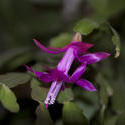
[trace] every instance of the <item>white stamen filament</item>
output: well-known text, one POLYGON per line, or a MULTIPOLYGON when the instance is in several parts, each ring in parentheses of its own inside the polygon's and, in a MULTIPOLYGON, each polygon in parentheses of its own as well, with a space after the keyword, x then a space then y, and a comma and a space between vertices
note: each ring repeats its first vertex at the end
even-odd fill
POLYGON ((54 104, 56 98, 60 90, 62 85, 62 81, 58 83, 57 81, 54 81, 52 84, 48 94, 45 101, 45 104, 54 104))

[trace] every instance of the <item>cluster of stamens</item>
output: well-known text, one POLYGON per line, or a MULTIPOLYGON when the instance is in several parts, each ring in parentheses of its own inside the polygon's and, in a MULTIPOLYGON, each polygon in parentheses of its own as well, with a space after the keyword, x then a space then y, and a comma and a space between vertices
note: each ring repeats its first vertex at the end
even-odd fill
POLYGON ((56 98, 61 88, 62 84, 62 82, 55 81, 53 82, 48 94, 46 99, 44 103, 49 105, 54 104, 56 98))

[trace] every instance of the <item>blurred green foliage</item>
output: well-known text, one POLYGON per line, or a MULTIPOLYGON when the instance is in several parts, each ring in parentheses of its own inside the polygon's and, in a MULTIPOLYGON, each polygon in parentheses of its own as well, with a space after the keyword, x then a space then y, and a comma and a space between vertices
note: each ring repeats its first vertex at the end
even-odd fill
MULTIPOLYGON (((77 16, 71 17, 70 21, 63 17, 63 13, 64 9, 67 9, 67 14, 76 8, 70 7, 73 3, 73 0, 69 3, 64 0, 61 1, 57 0, 49 1, 51 0, 23 0, 19 1, 15 0, 0 0, 0 101, 2 105, 0 107, 0 124, 2 124, 3 119, 7 119, 8 113, 5 109, 9 110, 11 112, 18 112, 16 117, 14 116, 11 122, 6 124, 12 124, 16 125, 20 123, 38 125, 44 124, 49 125, 55 124, 56 125, 68 125, 72 124, 85 125, 124 125, 125 121, 125 83, 124 85, 125 80, 124 75, 125 71, 124 66, 125 61, 124 57, 125 53, 125 46, 124 42, 125 36, 125 0, 85 0, 80 2, 77 12, 77 16), (57 98, 57 102, 63 104, 63 108, 56 109, 57 106, 47 109, 44 107, 43 102, 49 89, 50 84, 46 84, 40 81, 31 73, 26 71, 24 64, 31 65, 34 70, 38 71, 42 71, 46 70, 40 65, 44 65, 52 68, 56 66, 62 55, 52 55, 42 52, 38 49, 35 49, 32 39, 36 38, 41 41, 44 45, 51 47, 63 47, 71 41, 74 32, 80 32, 83 36, 83 41, 89 42, 95 45, 91 52, 100 51, 105 51, 111 53, 111 57, 104 61, 90 67, 87 71, 84 76, 85 77, 94 83, 98 90, 99 91, 93 93, 87 92, 80 88, 73 85, 67 85, 65 91, 61 91, 57 98), (37 102, 35 106, 36 112, 36 116, 34 120, 29 114, 29 118, 24 118, 25 113, 30 114, 29 110, 23 110, 23 113, 19 111, 19 105, 21 105, 20 99, 18 96, 17 92, 23 85, 31 96, 25 97, 26 95, 22 92, 20 97, 24 99, 24 97, 33 100, 33 104, 37 102), (58 117, 53 112, 58 114, 58 109, 61 113, 58 120, 53 120, 53 116, 58 117), (65 8, 65 4, 69 6, 69 8, 65 8), (30 90, 27 87, 27 83, 30 90)), ((30 111, 33 107, 29 105, 30 111)))
POLYGON ((16 101, 16 96, 14 94, 7 86, 2 83, 0 83, 0 100, 1 102, 4 106, 6 108, 12 112, 18 112, 19 110, 19 106, 17 102, 16 103, 17 99, 16 101))
POLYGON ((50 40, 50 46, 53 47, 63 47, 70 43, 71 39, 72 39, 72 35, 69 33, 63 33, 55 37, 50 40))
POLYGON ((83 114, 83 112, 78 106, 71 102, 68 102, 64 105, 63 110, 63 120, 65 125, 77 125, 75 124, 82 125, 88 125, 88 122, 86 118, 83 114))
POLYGON ((50 119, 50 114, 49 113, 45 107, 43 103, 42 103, 37 107, 36 111, 37 117, 36 121, 36 125, 38 125, 42 123, 43 124, 49 125, 53 125, 53 122, 51 118, 50 119), (42 116, 42 117, 41 118, 41 116, 42 116))

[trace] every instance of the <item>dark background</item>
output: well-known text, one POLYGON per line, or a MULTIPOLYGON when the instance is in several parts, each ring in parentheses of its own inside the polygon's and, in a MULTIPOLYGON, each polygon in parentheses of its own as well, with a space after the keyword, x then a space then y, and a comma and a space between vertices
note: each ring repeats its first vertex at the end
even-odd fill
MULTIPOLYGON (((125 80, 124 76, 125 70, 125 61, 124 57, 125 53, 125 10, 125 4, 124 0, 92 0, 95 2, 91 2, 91 0, 0 0, 0 63, 0 75, 9 72, 17 72, 15 71, 24 72, 26 71, 22 64, 25 63, 32 65, 39 61, 44 60, 39 55, 36 60, 31 58, 32 55, 25 57, 21 61, 17 67, 12 63, 8 62, 5 64, 3 64, 4 61, 9 59, 11 54, 21 53, 22 52, 27 53, 27 50, 31 50, 28 53, 35 51, 36 48, 32 40, 34 38, 40 40, 43 44, 47 46, 50 42, 52 38, 62 33, 67 32, 73 34, 73 28, 76 22, 81 19, 85 17, 92 16, 97 16, 106 20, 114 27, 120 36, 121 42, 121 54, 119 58, 111 60, 111 67, 113 67, 112 73, 113 75, 112 80, 113 88, 115 88, 116 95, 115 102, 113 102, 117 104, 118 109, 123 110, 125 109, 123 104, 125 104, 125 93, 124 95, 125 87, 125 80), (115 80, 115 84, 113 80, 115 80)), ((12 89, 15 93, 18 99, 18 102, 20 106, 20 111, 17 113, 12 113, 7 110, 0 103, 0 125, 30 125, 35 124, 36 115, 35 114, 36 107, 38 106, 38 103, 30 98, 30 94, 31 90, 28 83, 25 85, 21 85, 17 87, 12 89)), ((63 105, 55 104, 58 112, 53 113, 52 109, 50 109, 50 113, 53 120, 61 116, 60 110, 63 105)))

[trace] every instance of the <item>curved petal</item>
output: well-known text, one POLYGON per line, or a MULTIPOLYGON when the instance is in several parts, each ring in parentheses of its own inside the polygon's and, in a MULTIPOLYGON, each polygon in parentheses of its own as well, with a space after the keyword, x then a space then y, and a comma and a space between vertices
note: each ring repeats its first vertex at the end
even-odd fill
POLYGON ((86 53, 86 52, 89 48, 93 47, 93 44, 88 43, 84 42, 78 42, 80 41, 76 42, 78 41, 73 41, 69 44, 62 48, 50 48, 52 47, 47 48, 44 46, 39 42, 35 39, 33 39, 34 43, 42 50, 48 53, 54 54, 58 54, 62 52, 65 52, 68 48, 72 47, 71 46, 76 48, 79 54, 81 54, 86 53))
POLYGON ((75 45, 86 48, 87 49, 88 49, 94 46, 93 44, 85 42, 76 41, 72 41, 72 43, 70 44, 75 45))
POLYGON ((76 84, 81 87, 87 90, 88 91, 96 91, 96 89, 92 83, 86 80, 82 79, 81 79, 77 81, 76 84))
POLYGON ((53 78, 50 76, 51 75, 45 72, 40 72, 39 77, 38 77, 37 73, 38 75, 39 72, 36 72, 37 77, 42 81, 48 83, 52 81, 53 81, 53 78))
POLYGON ((79 60, 79 61, 83 63, 86 62, 88 63, 86 64, 92 64, 100 61, 108 57, 109 55, 110 57, 110 54, 105 52, 95 52, 97 53, 92 53, 86 54, 80 57, 79 60))
POLYGON ((80 56, 83 54, 87 54, 88 53, 88 49, 94 46, 95 45, 84 42, 74 42, 70 44, 70 46, 73 45, 71 46, 75 48, 73 55, 74 53, 75 58, 79 61, 80 60, 80 56))
POLYGON ((83 42, 76 42, 74 41, 70 44, 75 47, 76 47, 76 48, 78 52, 78 54, 81 54, 86 53, 87 50, 94 46, 94 45, 89 43, 83 42))
POLYGON ((70 80, 69 81, 69 76, 65 74, 64 74, 61 76, 63 81, 65 82, 69 82, 70 80))
POLYGON ((86 70, 86 63, 83 64, 77 68, 73 74, 72 75, 70 79, 71 82, 75 82, 79 80, 82 75, 86 70))
POLYGON ((47 53, 56 54, 58 54, 65 51, 67 50, 63 48, 59 50, 55 51, 52 49, 47 48, 41 44, 41 43, 34 39, 33 38, 34 43, 42 50, 47 53))
POLYGON ((54 51, 58 51, 62 50, 64 52, 68 49, 65 47, 61 48, 57 48, 56 46, 56 48, 52 47, 48 47, 48 49, 50 49, 54 51))
POLYGON ((78 60, 79 60, 79 58, 77 50, 76 49, 73 53, 75 58, 78 60))
POLYGON ((43 72, 37 72, 33 70, 33 69, 26 65, 25 64, 26 69, 32 72, 42 81, 48 83, 52 81, 53 80, 49 73, 43 72))

